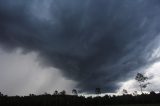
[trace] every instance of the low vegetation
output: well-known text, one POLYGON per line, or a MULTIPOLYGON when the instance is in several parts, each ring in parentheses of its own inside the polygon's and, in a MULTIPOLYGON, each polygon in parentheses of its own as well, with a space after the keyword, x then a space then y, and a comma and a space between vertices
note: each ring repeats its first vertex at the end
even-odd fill
POLYGON ((143 94, 135 96, 127 94, 119 96, 112 96, 106 95, 103 97, 98 96, 96 97, 88 97, 86 98, 82 96, 72 95, 67 95, 62 93, 60 94, 55 94, 51 95, 46 93, 42 95, 34 95, 32 94, 28 96, 9 96, 1 94, 0 99, 0 106, 105 106, 118 105, 123 106, 128 105, 135 106, 139 106, 135 104, 141 104, 140 106, 143 106, 143 105, 147 106, 146 104, 150 104, 149 106, 155 106, 152 104, 160 104, 160 93, 156 93, 152 91, 150 94, 143 94), (136 105, 133 105, 134 104, 136 105))

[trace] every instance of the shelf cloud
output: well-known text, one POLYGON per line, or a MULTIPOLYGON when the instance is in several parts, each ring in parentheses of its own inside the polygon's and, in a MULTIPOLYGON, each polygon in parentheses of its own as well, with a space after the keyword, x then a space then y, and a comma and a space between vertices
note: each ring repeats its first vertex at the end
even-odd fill
POLYGON ((138 69, 144 68, 153 63, 159 60, 159 51, 155 52, 159 47, 160 17, 160 0, 86 0, 13 0, 0 0, 0 43, 3 48, 7 50, 13 50, 17 48, 22 48, 24 53, 28 53, 33 51, 38 53, 41 63, 46 67, 53 67, 59 69, 62 73, 64 77, 77 82, 77 87, 86 91, 99 87, 109 92, 115 91, 119 87, 118 82, 126 80, 133 76, 138 69))

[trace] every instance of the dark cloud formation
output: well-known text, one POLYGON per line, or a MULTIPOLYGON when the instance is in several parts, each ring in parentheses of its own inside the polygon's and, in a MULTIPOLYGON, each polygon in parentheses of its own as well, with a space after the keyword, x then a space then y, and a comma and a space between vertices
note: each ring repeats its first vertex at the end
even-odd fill
POLYGON ((153 52, 157 46, 159 36, 160 24, 160 4, 159 0, 13 0, 0 0, 0 42, 5 48, 10 49, 19 48, 17 47, 23 48, 25 52, 35 51, 38 52, 40 57, 43 58, 44 64, 58 68, 61 70, 64 76, 77 82, 77 87, 86 90, 86 91, 97 87, 101 87, 107 91, 112 91, 116 90, 118 86, 117 83, 127 79, 128 74, 133 72, 158 58, 159 57, 152 57, 153 52))

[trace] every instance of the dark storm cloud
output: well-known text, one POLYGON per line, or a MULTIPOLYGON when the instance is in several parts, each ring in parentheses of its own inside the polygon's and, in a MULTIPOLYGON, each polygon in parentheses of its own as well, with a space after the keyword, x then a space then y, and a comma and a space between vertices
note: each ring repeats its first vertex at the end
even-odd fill
POLYGON ((23 48, 25 52, 34 51, 38 52, 41 58, 43 58, 43 64, 59 68, 62 72, 64 76, 77 82, 77 87, 86 90, 88 90, 100 87, 108 91, 114 91, 117 87, 117 82, 128 79, 128 74, 141 67, 144 66, 150 62, 151 55, 156 44, 155 40, 158 36, 160 27, 160 4, 159 0, 44 0, 0 0, 0 41, 4 48, 13 49, 19 47, 23 48))

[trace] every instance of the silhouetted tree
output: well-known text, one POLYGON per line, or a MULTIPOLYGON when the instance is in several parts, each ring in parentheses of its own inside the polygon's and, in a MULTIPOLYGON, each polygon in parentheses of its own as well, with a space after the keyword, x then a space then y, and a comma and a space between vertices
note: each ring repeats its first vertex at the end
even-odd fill
POLYGON ((36 96, 33 94, 29 94, 29 96, 36 96))
POLYGON ((128 94, 128 91, 126 89, 122 89, 124 90, 122 91, 124 95, 128 94))
POLYGON ((139 95, 138 94, 137 91, 134 91, 133 94, 135 96, 139 95))
POLYGON ((54 92, 54 95, 58 95, 58 91, 56 89, 54 92))
POLYGON ((96 94, 101 94, 101 89, 100 88, 96 88, 95 91, 96 94))
POLYGON ((46 91, 43 95, 49 95, 46 91))
POLYGON ((136 78, 135 76, 135 81, 136 79, 139 83, 140 88, 141 92, 142 94, 143 92, 143 88, 146 88, 149 83, 144 83, 147 81, 148 77, 146 77, 142 74, 141 73, 137 73, 136 78))
POLYGON ((66 95, 66 91, 64 90, 60 92, 60 95, 66 95))
MULTIPOLYGON (((143 104, 144 106, 147 104, 158 104, 154 106, 158 106, 159 103, 160 105, 160 94, 158 93, 152 92, 149 94, 145 94, 134 96, 127 94, 129 95, 121 95, 117 96, 115 95, 111 96, 107 95, 103 97, 87 97, 87 98, 80 96, 67 95, 63 96, 63 95, 52 96, 47 94, 48 95, 41 94, 43 95, 27 96, 8 96, 6 95, 0 96, 0 106, 111 106, 120 106, 118 105, 124 106, 122 105, 128 106, 128 104, 143 104)), ((62 92, 64 92, 63 90, 62 92)))
POLYGON ((156 95, 156 94, 153 90, 152 92, 151 90, 150 95, 156 95))
POLYGON ((0 96, 4 96, 3 95, 0 91, 0 96))
POLYGON ((78 93, 76 89, 73 89, 72 92, 74 95, 78 95, 78 93))

